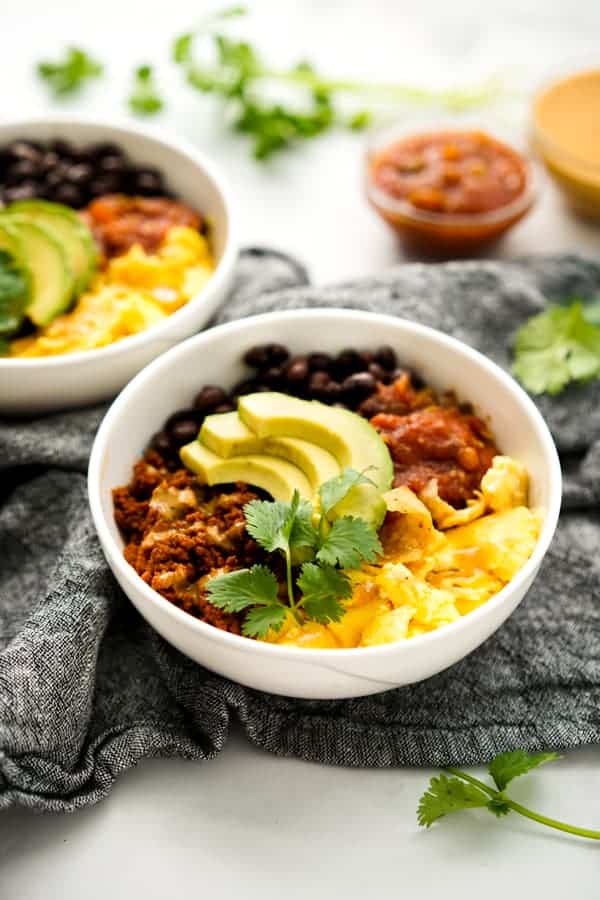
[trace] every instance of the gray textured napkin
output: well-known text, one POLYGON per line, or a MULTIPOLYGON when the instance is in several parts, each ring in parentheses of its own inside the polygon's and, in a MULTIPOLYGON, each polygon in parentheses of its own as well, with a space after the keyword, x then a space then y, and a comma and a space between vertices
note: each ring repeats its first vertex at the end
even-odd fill
MULTIPOLYGON (((362 766, 474 764, 510 748, 568 748, 600 740, 600 381, 540 403, 562 453, 565 472, 565 506, 556 538, 533 589, 509 621, 477 651, 447 671, 420 684, 361 699, 329 702, 288 700, 251 691, 200 668, 163 642, 142 620, 117 587, 103 559, 87 509, 85 470, 91 444, 103 407, 21 422, 0 422, 0 809, 17 803, 46 810, 70 810, 101 799, 121 772, 148 756, 208 758, 223 748, 231 716, 238 716, 250 740, 269 751, 325 763, 362 766)), ((511 334, 524 319, 543 308, 547 298, 600 294, 600 263, 572 256, 540 257, 511 263, 479 262, 401 266, 377 278, 325 288, 308 287, 302 267, 282 255, 248 250, 240 261, 235 289, 223 308, 219 321, 276 309, 327 305, 368 309, 405 316, 454 334, 506 367, 511 334)))

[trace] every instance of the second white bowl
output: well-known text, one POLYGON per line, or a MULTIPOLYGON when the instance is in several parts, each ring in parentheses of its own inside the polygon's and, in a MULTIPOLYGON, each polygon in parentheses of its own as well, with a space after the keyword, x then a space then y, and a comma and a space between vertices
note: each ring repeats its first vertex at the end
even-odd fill
POLYGON ((222 176, 212 162, 189 144, 157 131, 130 125, 111 125, 82 118, 65 118, 46 120, 24 120, 0 126, 0 145, 19 138, 42 142, 59 138, 77 144, 113 142, 122 147, 135 163, 160 169, 172 191, 209 221, 217 265, 215 271, 201 292, 178 311, 150 329, 100 349, 45 358, 17 359, 0 357, 0 414, 31 414, 90 404, 111 398, 146 364, 177 343, 201 329, 210 319, 231 286, 237 254, 234 217, 228 189, 222 176))

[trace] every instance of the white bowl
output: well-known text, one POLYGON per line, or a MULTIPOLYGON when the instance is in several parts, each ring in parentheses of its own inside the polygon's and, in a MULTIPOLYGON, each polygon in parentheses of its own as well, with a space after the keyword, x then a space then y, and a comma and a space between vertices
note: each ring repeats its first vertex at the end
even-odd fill
POLYGON ((561 496, 561 473, 556 449, 541 415, 526 393, 500 368, 471 348, 435 330, 397 318, 345 310, 303 310, 257 316, 209 330, 179 345, 146 368, 122 392, 107 413, 94 443, 89 470, 89 496, 93 518, 107 561, 122 588, 146 620, 172 645, 209 669, 256 689, 289 696, 323 699, 351 697, 375 693, 428 678, 463 658, 493 633, 519 604, 533 581, 552 538, 558 518, 561 496), (531 478, 531 504, 544 510, 543 526, 534 553, 510 584, 480 608, 439 630, 402 642, 369 648, 321 650, 272 645, 221 631, 181 611, 149 587, 122 556, 123 542, 113 518, 112 489, 129 482, 132 465, 170 413, 189 404, 203 383, 230 386, 245 374, 241 357, 250 346, 271 341, 287 344, 295 354, 313 351, 334 352, 346 347, 366 348, 392 344, 402 363, 415 369, 427 382, 441 389, 452 388, 488 419, 501 450, 523 461, 531 478))
POLYGON ((78 116, 16 121, 0 125, 0 145, 20 137, 43 141, 60 138, 76 144, 111 141, 121 146, 135 163, 160 168, 170 189, 209 220, 212 229, 213 247, 217 262, 216 270, 200 293, 167 319, 145 331, 100 349, 44 358, 18 359, 0 358, 0 413, 27 414, 85 405, 111 398, 139 371, 150 361, 180 341, 201 329, 211 317, 225 296, 232 282, 237 251, 231 200, 224 179, 212 162, 189 144, 157 130, 125 124, 109 124, 78 116))

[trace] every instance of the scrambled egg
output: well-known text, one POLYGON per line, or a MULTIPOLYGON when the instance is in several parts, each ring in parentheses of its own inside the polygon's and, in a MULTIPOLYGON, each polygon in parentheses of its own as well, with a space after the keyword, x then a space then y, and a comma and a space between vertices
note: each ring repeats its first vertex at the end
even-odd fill
POLYGON ((276 643, 315 648, 363 647, 395 642, 428 632, 454 621, 487 601, 511 580, 531 555, 537 540, 540 524, 539 514, 527 508, 528 475, 523 465, 511 458, 498 455, 482 480, 479 494, 464 510, 455 510, 438 497, 435 482, 429 484, 419 498, 405 486, 391 491, 387 494, 388 515, 380 533, 384 554, 378 565, 363 565, 361 570, 350 573, 354 591, 341 621, 324 626, 312 621, 299 626, 290 615, 279 632, 271 632, 266 639, 276 643))
POLYGON ((140 245, 134 245, 123 255, 110 259, 105 269, 96 277, 88 290, 80 297, 73 310, 58 317, 32 335, 12 342, 11 355, 19 357, 35 357, 62 354, 98 348, 144 330, 161 321, 189 301, 205 284, 214 270, 215 264, 205 237, 191 227, 177 226, 170 229, 156 253, 146 253, 140 245))

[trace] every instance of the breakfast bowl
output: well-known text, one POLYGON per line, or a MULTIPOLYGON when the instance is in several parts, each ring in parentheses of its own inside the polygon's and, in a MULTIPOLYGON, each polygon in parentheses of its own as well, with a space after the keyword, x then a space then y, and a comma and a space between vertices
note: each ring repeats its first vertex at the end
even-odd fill
POLYGON ((192 145, 157 130, 126 124, 111 124, 79 116, 18 120, 0 125, 0 251, 12 251, 27 271, 27 280, 41 296, 31 321, 25 320, 25 329, 0 357, 0 413, 22 415, 85 405, 109 399, 152 359, 205 325, 224 298, 232 282, 237 253, 234 218, 228 188, 217 167, 192 145), (73 260, 61 238, 71 239, 72 225, 87 242, 92 272, 73 271, 73 260), (169 268, 170 286, 158 289, 152 280, 156 262, 169 268), (175 256, 201 264, 180 267, 181 294, 174 290, 175 256), (176 235, 180 245, 148 250, 158 237, 166 242, 169 235, 176 235), (108 298, 101 312, 110 324, 98 333, 98 297, 108 298), (42 250, 51 252, 40 261, 39 247, 24 240, 45 238, 42 250), (110 290, 120 303, 118 316, 110 305, 110 290), (54 289, 58 277, 63 280, 49 301, 48 284, 54 289), (105 244, 95 240, 101 231, 105 244), (85 297, 89 308, 81 311, 85 297))
MULTIPOLYGON (((344 698, 376 693, 425 679, 456 663, 484 642, 516 608, 533 582, 554 533, 560 508, 561 476, 557 453, 546 425, 531 399, 504 371, 475 350, 433 329, 394 317, 340 309, 314 309, 261 315, 213 328, 178 345, 145 368, 126 387, 111 406, 96 436, 89 467, 89 499, 94 523, 108 564, 120 585, 140 613, 161 636, 188 657, 212 671, 253 688, 281 695, 319 699, 344 698), (288 346, 293 354, 314 354, 314 359, 338 353, 347 360, 348 349, 367 346, 387 346, 368 365, 387 364, 386 356, 395 356, 407 370, 418 372, 420 380, 443 392, 451 388, 463 405, 467 400, 481 417, 478 428, 492 431, 501 453, 518 460, 529 474, 529 503, 539 523, 529 555, 508 583, 481 605, 442 627, 403 640, 371 646, 319 648, 256 640, 215 627, 170 602, 141 577, 124 556, 125 541, 115 519, 113 492, 128 482, 132 468, 152 439, 160 447, 165 419, 177 423, 172 411, 189 407, 200 386, 221 385, 227 389, 248 376, 248 361, 260 355, 256 348, 288 346)), ((335 415, 355 415, 333 407, 327 411, 335 439, 342 439, 335 415)), ((268 392, 246 395, 251 398, 268 398, 268 392)), ((205 386, 198 400, 210 392, 205 386)), ((363 374, 355 383, 368 381, 363 374)))

